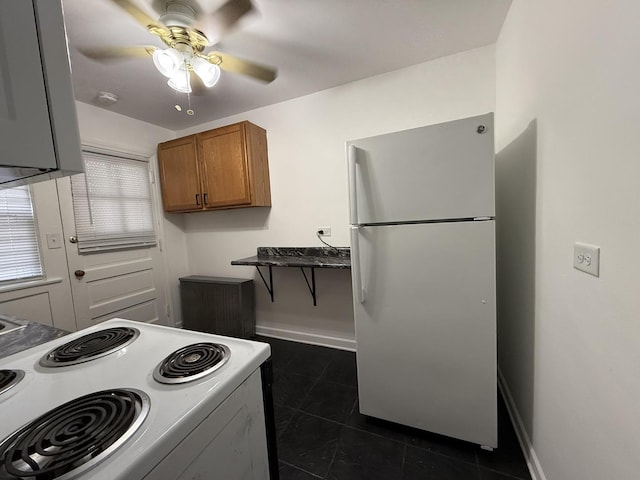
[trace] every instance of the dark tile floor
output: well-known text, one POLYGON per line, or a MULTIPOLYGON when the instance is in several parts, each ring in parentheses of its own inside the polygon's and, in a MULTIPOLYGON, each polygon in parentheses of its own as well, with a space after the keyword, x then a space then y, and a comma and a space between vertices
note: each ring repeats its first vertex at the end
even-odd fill
POLYGON ((259 337, 271 345, 274 370, 274 398, 280 475, 282 480, 378 480, 531 480, 527 468, 502 400, 499 409, 499 448, 489 453, 472 444, 363 416, 358 410, 355 353, 263 337, 259 337))

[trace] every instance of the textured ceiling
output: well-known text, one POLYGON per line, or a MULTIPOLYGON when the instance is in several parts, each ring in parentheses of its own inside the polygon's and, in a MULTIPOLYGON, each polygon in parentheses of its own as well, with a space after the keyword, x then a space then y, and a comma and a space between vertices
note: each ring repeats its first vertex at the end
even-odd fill
MULTIPOLYGON (((220 81, 204 95, 190 97, 195 116, 177 112, 173 107, 176 101, 186 106, 186 95, 174 92, 155 68, 150 57, 103 64, 87 58, 77 52, 78 48, 124 45, 147 45, 164 46, 158 38, 148 33, 110 0, 63 0, 71 53, 74 89, 78 100, 100 106, 96 96, 102 90, 119 95, 119 103, 105 108, 115 112, 174 130, 178 130, 202 123, 452 54, 490 44, 496 41, 511 0, 252 0, 256 10, 242 18, 234 31, 227 35, 215 46, 216 50, 278 68, 278 77, 269 85, 235 74, 223 72, 220 81)), ((204 14, 216 10, 222 0, 200 0, 199 5, 204 14)), ((154 18, 159 17, 150 0, 132 0, 154 18)))

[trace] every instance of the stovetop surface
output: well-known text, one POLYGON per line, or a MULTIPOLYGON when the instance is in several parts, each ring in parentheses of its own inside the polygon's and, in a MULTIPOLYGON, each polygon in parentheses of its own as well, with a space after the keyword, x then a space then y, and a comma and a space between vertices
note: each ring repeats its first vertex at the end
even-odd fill
POLYGON ((30 421, 55 407, 87 394, 103 390, 129 388, 141 390, 150 397, 150 411, 139 431, 110 457, 89 472, 86 478, 101 479, 135 478, 135 472, 141 472, 140 477, 161 459, 270 356, 269 344, 118 319, 114 319, 52 341, 0 360, 0 369, 21 369, 26 373, 21 382, 0 396, 0 404, 3 420, 0 424, 0 441, 30 421), (229 359, 223 366, 209 375, 189 383, 162 384, 153 379, 153 371, 163 359, 173 352, 188 345, 201 342, 211 342, 225 345, 230 351, 229 359), (83 363, 62 367, 43 367, 40 363, 41 358, 52 349, 89 333, 112 327, 129 327, 138 329, 141 333, 134 341, 118 351, 83 363))

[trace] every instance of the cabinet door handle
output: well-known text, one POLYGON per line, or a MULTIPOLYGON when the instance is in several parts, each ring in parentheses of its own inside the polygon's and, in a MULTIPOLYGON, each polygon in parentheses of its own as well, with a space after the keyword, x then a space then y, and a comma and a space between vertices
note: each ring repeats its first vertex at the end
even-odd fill
POLYGON ((199 197, 200 194, 196 194, 195 197, 197 207, 198 206, 200 206, 199 197))
POLYGON ((204 193, 203 196, 204 205, 206 206, 208 203, 207 197, 207 193, 204 193))

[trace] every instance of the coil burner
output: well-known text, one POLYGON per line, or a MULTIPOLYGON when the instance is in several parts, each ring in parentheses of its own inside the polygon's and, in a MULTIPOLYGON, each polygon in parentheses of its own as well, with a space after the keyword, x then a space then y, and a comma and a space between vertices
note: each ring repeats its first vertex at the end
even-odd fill
POLYGON ((62 477, 71 472, 75 475, 86 472, 105 459, 126 441, 140 426, 148 414, 150 403, 149 397, 142 391, 130 389, 118 389, 97 392, 75 399, 49 411, 21 428, 0 443, 0 478, 35 479, 52 480, 62 477))
POLYGON ((56 348, 47 353, 39 362, 41 366, 48 367, 60 367, 82 363, 104 356, 119 350, 130 344, 139 336, 140 332, 136 328, 120 327, 116 327, 98 331, 90 334, 85 335, 56 348))
POLYGON ((221 368, 228 360, 230 356, 230 351, 228 347, 222 344, 208 343, 198 343, 186 346, 174 352, 165 358, 156 368, 153 373, 153 377, 157 382, 167 384, 176 384, 194 381, 208 375, 221 368))
POLYGON ((2 369, 4 370, 0 370, 0 395, 12 388, 16 385, 23 379, 25 374, 24 371, 20 370, 2 369))

